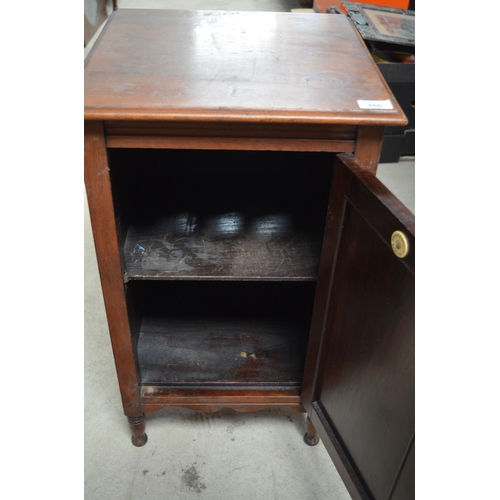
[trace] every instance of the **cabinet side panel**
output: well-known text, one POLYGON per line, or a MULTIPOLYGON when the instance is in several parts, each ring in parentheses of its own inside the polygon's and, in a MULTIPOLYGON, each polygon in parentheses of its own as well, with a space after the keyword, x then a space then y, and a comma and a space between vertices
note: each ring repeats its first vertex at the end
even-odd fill
POLYGON ((142 415, 140 403, 139 392, 126 304, 116 224, 111 189, 111 183, 102 122, 87 121, 85 125, 85 182, 102 290, 117 372, 124 410, 127 416, 138 416, 142 415))

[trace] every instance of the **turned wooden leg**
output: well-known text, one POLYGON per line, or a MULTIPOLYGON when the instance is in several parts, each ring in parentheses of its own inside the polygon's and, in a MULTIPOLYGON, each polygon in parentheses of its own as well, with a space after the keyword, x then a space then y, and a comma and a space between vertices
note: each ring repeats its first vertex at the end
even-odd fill
POLYGON ((131 429, 133 434, 132 437, 132 442, 134 446, 140 447, 145 445, 147 441, 147 435, 145 432, 145 418, 144 414, 139 417, 127 417, 131 429))
POLYGON ((317 445, 319 441, 319 437, 315 428, 309 417, 307 417, 307 431, 305 435, 304 436, 304 441, 307 445, 312 446, 313 446, 317 445))

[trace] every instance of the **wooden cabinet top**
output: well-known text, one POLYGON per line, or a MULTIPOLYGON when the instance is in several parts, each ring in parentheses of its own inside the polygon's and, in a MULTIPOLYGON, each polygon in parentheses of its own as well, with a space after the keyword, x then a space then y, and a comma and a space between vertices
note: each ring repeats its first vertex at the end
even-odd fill
POLYGON ((120 10, 114 12, 86 60, 85 75, 85 118, 100 120, 155 120, 338 124, 363 125, 405 125, 406 118, 356 31, 344 15, 291 13, 157 10, 120 10), (378 101, 390 100, 394 109, 361 109, 357 100, 378 101))

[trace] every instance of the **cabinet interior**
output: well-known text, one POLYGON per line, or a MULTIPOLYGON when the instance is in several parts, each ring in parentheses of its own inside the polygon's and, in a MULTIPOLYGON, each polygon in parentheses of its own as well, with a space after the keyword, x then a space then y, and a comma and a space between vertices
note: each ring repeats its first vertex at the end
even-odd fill
POLYGON ((299 386, 302 378, 319 265, 334 158, 333 153, 308 153, 204 150, 110 149, 108 153, 118 227, 125 273, 127 303, 130 312, 139 380, 144 385, 183 386, 299 386))
POLYGON ((139 375, 142 384, 155 385, 217 385, 228 384, 270 386, 283 385, 297 385, 301 383, 315 289, 313 282, 253 282, 135 281, 128 284, 128 294, 138 318, 137 352, 139 375))

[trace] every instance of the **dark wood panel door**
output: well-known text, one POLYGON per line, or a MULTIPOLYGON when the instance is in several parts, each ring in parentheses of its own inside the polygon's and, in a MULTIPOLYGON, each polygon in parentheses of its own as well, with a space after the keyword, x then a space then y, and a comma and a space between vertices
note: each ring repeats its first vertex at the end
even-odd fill
POLYGON ((353 498, 372 499, 410 498, 413 493, 411 464, 414 439, 414 288, 415 284, 414 261, 414 216, 373 175, 360 169, 352 155, 339 155, 335 168, 317 295, 317 307, 313 321, 302 396, 308 412, 353 498), (323 314, 318 308, 323 304, 323 314))

